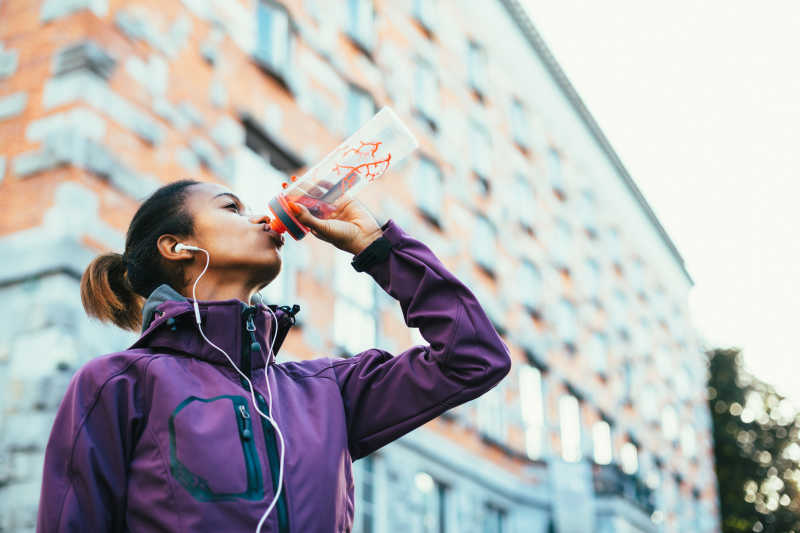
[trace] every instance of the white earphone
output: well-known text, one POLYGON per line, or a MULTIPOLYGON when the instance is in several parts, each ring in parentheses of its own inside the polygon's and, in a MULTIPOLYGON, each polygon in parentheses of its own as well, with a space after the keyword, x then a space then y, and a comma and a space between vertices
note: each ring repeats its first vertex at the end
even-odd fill
MULTIPOLYGON (((178 252, 183 250, 200 251, 206 254, 206 264, 203 270, 194 283, 192 291, 194 312, 198 330, 205 341, 224 355, 235 369, 248 383, 254 407, 258 414, 270 423, 276 431, 281 444, 278 486, 272 501, 258 522, 256 533, 260 533, 263 523, 276 504, 282 490, 285 450, 285 442, 281 431, 274 419, 261 411, 256 401, 253 384, 247 375, 242 372, 227 353, 207 338, 202 329, 200 312, 196 294, 196 288, 199 281, 208 269, 210 262, 210 255, 208 251, 202 248, 178 242, 174 247, 174 251, 178 252)), ((273 354, 273 348, 277 335, 277 318, 270 308, 265 306, 272 316, 274 321, 273 334, 267 357, 273 354)), ((265 380, 269 398, 268 409, 271 413, 272 399, 271 389, 268 378, 268 365, 265 365, 265 380)))

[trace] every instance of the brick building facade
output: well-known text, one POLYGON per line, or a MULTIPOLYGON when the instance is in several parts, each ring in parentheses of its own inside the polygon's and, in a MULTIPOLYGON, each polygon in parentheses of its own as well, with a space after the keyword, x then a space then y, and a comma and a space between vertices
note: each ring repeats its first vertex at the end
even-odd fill
MULTIPOLYGON (((364 200, 381 218, 391 218, 430 247, 477 294, 513 353, 514 369, 500 386, 356 464, 356 532, 715 532, 719 526, 703 356, 686 308, 692 282, 679 254, 516 0, 0 0, 0 364, 0 531, 31 531, 35 522, 44 447, 55 411, 73 371, 89 358, 127 346, 132 335, 86 319, 80 304, 78 281, 87 262, 100 250, 122 250, 126 226, 141 199, 159 185, 184 176, 223 182, 261 207, 286 177, 314 163, 383 105, 391 105, 419 138, 420 150, 363 193, 364 200)), ((350 354, 374 345, 397 353, 422 339, 404 325, 397 303, 352 269, 346 256, 309 238, 284 247, 284 271, 264 292, 265 300, 302 306, 299 325, 284 344, 283 359, 350 354)))

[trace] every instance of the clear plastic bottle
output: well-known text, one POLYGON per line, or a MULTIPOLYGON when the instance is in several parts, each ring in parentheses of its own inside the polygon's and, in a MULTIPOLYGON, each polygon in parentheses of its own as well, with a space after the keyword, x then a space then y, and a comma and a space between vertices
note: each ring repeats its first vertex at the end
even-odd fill
POLYGON ((306 206, 312 214, 319 218, 328 218, 343 203, 355 196, 361 188, 381 177, 390 167, 405 158, 418 147, 418 142, 414 136, 389 107, 384 107, 345 141, 299 178, 292 176, 291 182, 283 184, 284 190, 271 199, 268 205, 274 216, 270 224, 271 228, 279 233, 288 232, 296 240, 303 238, 309 229, 297 220, 288 202, 294 202, 306 206))

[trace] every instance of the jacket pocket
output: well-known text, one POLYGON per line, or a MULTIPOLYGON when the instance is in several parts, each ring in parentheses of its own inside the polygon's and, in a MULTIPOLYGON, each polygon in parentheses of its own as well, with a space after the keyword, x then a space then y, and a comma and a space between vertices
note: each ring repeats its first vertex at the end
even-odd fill
POLYGON ((210 398, 188 397, 175 408, 168 421, 170 445, 170 470, 173 477, 196 499, 202 501, 220 501, 240 499, 261 500, 264 496, 264 487, 260 464, 253 436, 253 425, 248 403, 243 396, 225 395, 210 398))

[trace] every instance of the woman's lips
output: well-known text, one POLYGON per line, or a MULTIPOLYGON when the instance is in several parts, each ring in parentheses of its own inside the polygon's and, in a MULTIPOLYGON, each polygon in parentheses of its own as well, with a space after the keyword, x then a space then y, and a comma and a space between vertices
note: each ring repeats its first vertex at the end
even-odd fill
POLYGON ((283 235, 272 230, 269 226, 265 224, 264 227, 264 231, 267 232, 275 244, 278 249, 283 246, 285 241, 283 235))

